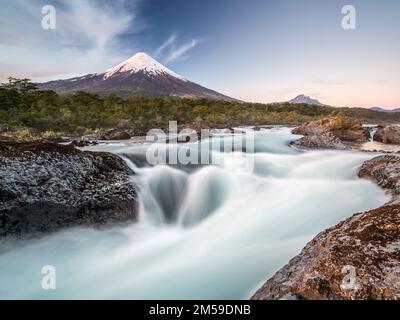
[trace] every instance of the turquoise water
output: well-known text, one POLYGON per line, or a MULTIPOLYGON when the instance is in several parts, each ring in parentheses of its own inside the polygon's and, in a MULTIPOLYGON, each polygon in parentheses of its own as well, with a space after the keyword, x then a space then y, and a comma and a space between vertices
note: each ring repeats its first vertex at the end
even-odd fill
MULTIPOLYGON (((211 155, 220 160, 218 165, 198 166, 168 165, 149 166, 143 161, 148 145, 122 143, 96 146, 88 149, 119 153, 136 172, 132 179, 140 187, 140 220, 137 224, 106 230, 98 230, 78 228, 53 234, 41 239, 18 245, 0 255, 0 298, 77 299, 246 299, 267 279, 299 252, 305 244, 321 231, 358 212, 378 207, 390 199, 374 183, 356 178, 356 169, 366 160, 374 156, 366 153, 335 151, 300 152, 288 147, 288 142, 298 137, 291 135, 289 129, 281 128, 256 133, 254 140, 255 151, 246 155, 226 154, 215 148, 211 155), (57 272, 57 290, 43 290, 41 286, 42 277, 41 270, 44 265, 54 265, 57 272), (231 157, 242 157, 241 161, 252 165, 241 167, 231 157)), ((202 150, 208 142, 204 141, 199 145, 193 144, 189 147, 202 150)), ((167 149, 180 147, 169 145, 167 149)))

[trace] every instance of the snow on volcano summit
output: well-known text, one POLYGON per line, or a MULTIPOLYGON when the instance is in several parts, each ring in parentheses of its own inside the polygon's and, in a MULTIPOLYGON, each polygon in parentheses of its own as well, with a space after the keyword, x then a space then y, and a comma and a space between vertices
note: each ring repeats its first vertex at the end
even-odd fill
POLYGON ((143 72, 155 76, 166 74, 186 81, 183 77, 177 74, 160 63, 151 57, 147 54, 143 52, 139 52, 127 60, 107 70, 104 74, 104 78, 106 79, 118 73, 126 73, 124 72, 134 73, 143 72))

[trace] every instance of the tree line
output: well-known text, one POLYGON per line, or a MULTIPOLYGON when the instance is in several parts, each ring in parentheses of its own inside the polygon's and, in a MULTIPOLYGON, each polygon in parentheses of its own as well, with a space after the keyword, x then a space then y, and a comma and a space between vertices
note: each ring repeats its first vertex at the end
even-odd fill
POLYGON ((53 91, 45 90, 39 90, 37 86, 28 79, 21 79, 9 78, 8 82, 0 85, 0 124, 7 124, 11 126, 31 128, 41 132, 46 131, 81 133, 98 129, 111 128, 124 121, 132 122, 138 129, 147 130, 153 128, 167 128, 169 121, 174 120, 186 125, 206 124, 211 127, 246 125, 295 125, 311 120, 340 115, 357 119, 364 122, 384 123, 400 121, 400 114, 378 112, 360 108, 338 108, 326 106, 313 106, 302 104, 278 103, 269 104, 234 102, 200 99, 148 98, 135 96, 123 98, 114 93, 109 93, 103 96, 85 92, 77 92, 68 96, 60 95, 53 91))

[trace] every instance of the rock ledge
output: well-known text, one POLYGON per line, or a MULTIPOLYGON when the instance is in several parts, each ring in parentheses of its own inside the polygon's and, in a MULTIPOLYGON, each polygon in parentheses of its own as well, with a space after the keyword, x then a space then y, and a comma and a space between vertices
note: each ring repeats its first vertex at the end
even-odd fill
POLYGON ((49 143, 0 143, 0 239, 10 236, 20 237, 53 231, 63 228, 74 226, 99 226, 114 222, 134 221, 137 217, 136 190, 129 178, 134 174, 121 159, 113 154, 103 153, 82 152, 72 147, 49 143))

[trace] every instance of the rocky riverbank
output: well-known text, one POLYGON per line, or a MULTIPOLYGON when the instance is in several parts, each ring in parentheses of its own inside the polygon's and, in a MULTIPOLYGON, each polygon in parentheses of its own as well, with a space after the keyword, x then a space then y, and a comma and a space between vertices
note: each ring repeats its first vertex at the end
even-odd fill
MULTIPOLYGON (((146 130, 138 128, 136 125, 129 121, 123 121, 114 127, 93 130, 86 130, 82 133, 76 132, 72 133, 47 131, 43 132, 38 131, 31 128, 21 127, 13 127, 6 125, 0 125, 0 142, 38 142, 69 143, 77 147, 82 147, 95 144, 101 141, 143 140, 152 128, 146 130)), ((199 121, 191 124, 179 124, 176 129, 178 133, 186 132, 187 138, 192 138, 192 141, 201 139, 202 134, 202 130, 224 129, 228 128, 233 132, 235 131, 232 124, 225 126, 219 126, 211 127, 203 121, 199 121)), ((169 127, 158 128, 168 133, 170 129, 169 127)), ((185 142, 185 138, 180 140, 179 143, 185 142)), ((256 131, 261 128, 255 126, 256 131)))
POLYGON ((377 157, 364 163, 358 173, 359 177, 372 180, 393 194, 391 202, 377 209, 364 213, 359 213, 335 226, 322 232, 306 245, 300 254, 293 259, 262 286, 251 299, 264 300, 289 299, 352 299, 400 299, 400 157, 391 155, 377 157))
POLYGON ((72 146, 66 146, 50 143, 35 142, 25 143, 1 142, 0 147, 0 240, 9 237, 24 237, 58 230, 64 228, 76 226, 100 226, 112 223, 135 221, 137 216, 136 190, 129 178, 134 174, 120 158, 112 154, 104 153, 81 152, 72 146))

